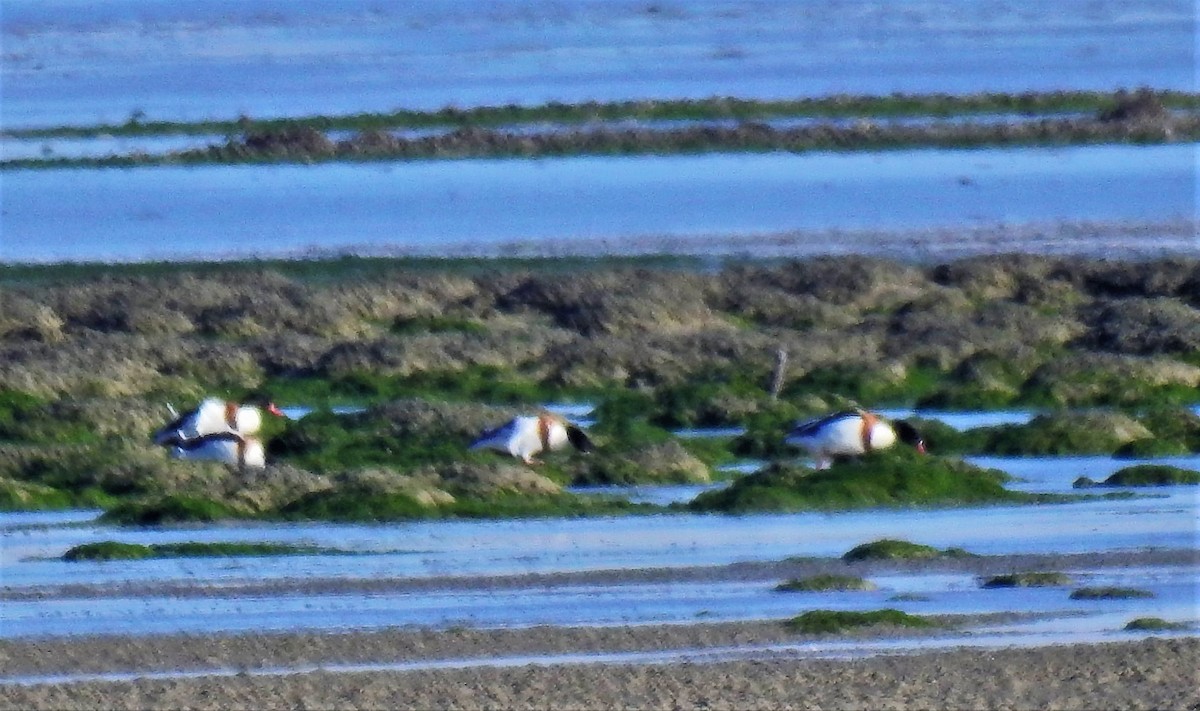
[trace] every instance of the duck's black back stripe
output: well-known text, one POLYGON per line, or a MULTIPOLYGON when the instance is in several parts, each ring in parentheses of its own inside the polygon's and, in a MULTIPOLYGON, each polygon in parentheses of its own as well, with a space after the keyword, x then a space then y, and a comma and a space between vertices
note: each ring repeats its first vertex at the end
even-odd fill
POLYGON ((202 436, 188 440, 179 440, 176 446, 185 451, 192 451, 200 448, 211 442, 218 441, 228 441, 238 443, 240 447, 245 442, 245 438, 234 432, 222 432, 202 436))
POLYGON ((800 436, 808 436, 815 433, 829 424, 836 421, 848 418, 861 416, 861 412, 856 410, 843 410, 843 411, 806 421, 798 425, 792 430, 792 434, 800 436))

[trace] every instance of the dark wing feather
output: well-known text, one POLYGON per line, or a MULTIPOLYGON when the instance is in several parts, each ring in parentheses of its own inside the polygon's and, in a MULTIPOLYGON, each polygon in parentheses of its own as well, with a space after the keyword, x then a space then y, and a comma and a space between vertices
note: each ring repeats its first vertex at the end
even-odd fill
POLYGON ((515 420, 510 420, 510 421, 485 431, 476 438, 469 446, 474 447, 494 437, 512 426, 515 420))
POLYGON ((833 422, 852 417, 860 417, 862 413, 858 410, 845 410, 835 413, 808 420, 798 424, 791 430, 790 435, 797 436, 811 436, 833 422))
POLYGON ((234 432, 221 432, 202 436, 187 440, 176 440, 174 445, 185 451, 192 451, 200 448, 211 442, 220 441, 228 441, 238 443, 244 442, 245 438, 234 432))

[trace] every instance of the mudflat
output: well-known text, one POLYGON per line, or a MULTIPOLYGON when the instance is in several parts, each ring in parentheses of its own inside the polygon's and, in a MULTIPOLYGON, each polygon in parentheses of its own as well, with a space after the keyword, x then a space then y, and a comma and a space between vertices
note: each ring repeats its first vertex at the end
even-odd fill
POLYGON ((1200 657, 1200 639, 1164 639, 992 651, 963 649, 929 654, 884 656, 849 661, 776 659, 744 661, 631 665, 567 664, 387 672, 341 673, 318 672, 271 676, 208 677, 0 687, 0 707, 10 709, 119 708, 376 708, 453 709, 500 708, 739 708, 859 708, 884 709, 907 708, 1195 708, 1200 702, 1197 661, 1200 657))

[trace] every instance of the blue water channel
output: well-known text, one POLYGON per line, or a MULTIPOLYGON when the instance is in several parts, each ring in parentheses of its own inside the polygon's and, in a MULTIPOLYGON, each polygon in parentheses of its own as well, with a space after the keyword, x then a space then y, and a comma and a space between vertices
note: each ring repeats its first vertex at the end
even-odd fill
MULTIPOLYGON (((703 242, 683 250, 741 252, 737 238, 823 230, 825 248, 837 250, 836 230, 900 231, 1063 223, 1157 223, 1194 220, 1196 147, 1185 144, 994 150, 923 150, 876 153, 738 154, 687 156, 588 157, 548 160, 461 160, 436 162, 82 170, 17 170, 4 172, 4 238, 0 243, 0 262, 175 260, 197 258, 326 255, 340 253, 452 256, 589 252, 615 254, 669 250, 663 240, 732 237, 710 248, 703 242)), ((1115 253, 1159 237, 1139 232, 1103 247, 1115 253)), ((1194 232, 1176 239, 1178 250, 1198 249, 1194 232)), ((785 244, 773 250, 783 254, 794 248, 785 244)))
POLYGON ((936 0, 808 2, 767 0, 751 3, 676 0, 666 4, 624 0, 575 0, 569 3, 499 0, 483 8, 469 0, 385 3, 368 0, 195 0, 185 3, 138 0, 91 3, 74 0, 4 0, 1 70, 5 93, 0 122, 6 128, 127 121, 256 118, 489 105, 706 97, 789 98, 835 94, 945 93, 1130 88, 1194 89, 1195 9, 1187 0, 1099 0, 1059 3, 1025 0, 942 2, 936 0))
MULTIPOLYGON (((287 580, 408 578, 713 565, 801 556, 837 557, 860 542, 897 537, 939 547, 959 546, 977 554, 1050 553, 1197 548, 1197 487, 1159 487, 1130 500, 1095 499, 1076 503, 962 508, 732 516, 683 514, 582 519, 417 522, 385 524, 253 523, 137 529, 97 525, 94 512, 0 515, 0 580, 5 591, 54 590, 71 584, 168 583, 222 587, 287 580), (109 539, 138 544, 195 541, 264 541, 333 547, 362 555, 91 562, 64 562, 57 557, 76 544, 109 539)), ((1154 589, 1156 597, 1148 601, 1092 602, 1093 608, 1067 602, 1063 590, 983 591, 966 575, 882 575, 877 593, 810 597, 779 595, 760 582, 647 584, 523 588, 505 592, 448 589, 441 592, 328 595, 288 595, 74 599, 69 595, 36 601, 7 600, 0 612, 0 638, 133 631, 147 634, 229 630, 371 628, 397 625, 515 627, 543 624, 627 624, 685 622, 701 619, 770 619, 810 605, 873 610, 898 593, 917 593, 929 599, 904 602, 902 608, 916 612, 1043 611, 1148 614, 1194 620, 1198 570, 1186 569, 1074 571, 1081 584, 1123 584, 1154 589)), ((975 463, 1004 469, 1020 477, 1014 489, 1065 493, 1079 474, 1098 479, 1133 462, 1101 457, 974 458, 975 463)), ((1200 456, 1155 460, 1200 469, 1200 456)))

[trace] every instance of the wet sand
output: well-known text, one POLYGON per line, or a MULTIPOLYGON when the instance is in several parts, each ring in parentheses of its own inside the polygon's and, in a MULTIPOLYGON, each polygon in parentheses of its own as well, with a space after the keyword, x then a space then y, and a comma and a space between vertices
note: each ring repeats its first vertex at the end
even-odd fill
POLYGON ((130 708, 570 708, 736 708, 1064 708, 1195 708, 1200 702, 1197 661, 1200 657, 1200 639, 1149 639, 1143 641, 991 651, 958 651, 908 656, 886 656, 850 661, 768 659, 757 661, 631 665, 565 665, 396 672, 340 673, 319 672, 271 677, 246 676, 0 687, 0 709, 130 708))
MULTIPOLYGON (((116 673, 128 675, 118 680, 55 680, 25 685, 0 685, 1 709, 132 708, 417 708, 1189 708, 1200 706, 1200 638, 1146 638, 1102 643, 991 650, 962 648, 837 660, 835 645, 848 639, 884 638, 901 641, 942 634, 946 629, 874 628, 847 635, 804 635, 787 630, 779 620, 604 627, 536 627, 520 629, 436 629, 400 627, 369 631, 70 637, 0 641, 0 669, 7 678, 116 673), (760 650, 739 658, 723 655, 722 649, 801 644, 801 650, 760 650), (582 663, 577 655, 648 654, 636 664, 622 658, 582 663), (690 650, 663 662, 654 652, 690 650), (371 670, 337 668, 358 664, 377 667, 371 670), (406 665, 423 668, 399 670, 378 667, 406 665), (165 673, 167 678, 135 678, 165 673)), ((775 579, 784 574, 807 574, 837 567, 865 572, 887 568, 988 572, 1018 566, 1063 568, 1195 564, 1197 551, 1150 550, 1059 556, 1000 556, 848 565, 831 559, 804 559, 696 568, 580 572, 552 575, 408 580, 413 592, 448 585, 482 588, 592 581, 775 579)), ((300 590, 406 585, 397 581, 277 581, 300 590)), ((1018 614, 934 618, 958 630, 1012 621, 1018 614)), ((175 594, 207 595, 208 585, 173 587, 175 594)), ((247 589, 242 594, 281 594, 285 588, 247 589)), ((68 591, 40 591, 49 598, 68 591)))

